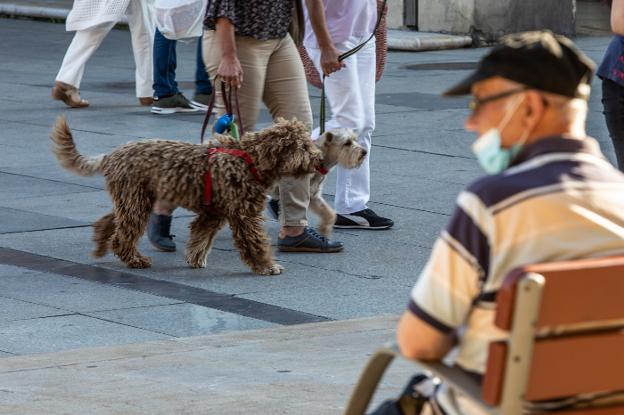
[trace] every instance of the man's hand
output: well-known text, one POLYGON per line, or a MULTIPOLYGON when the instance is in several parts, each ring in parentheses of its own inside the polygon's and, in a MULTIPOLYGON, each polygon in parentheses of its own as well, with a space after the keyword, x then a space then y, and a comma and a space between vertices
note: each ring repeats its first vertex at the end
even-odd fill
POLYGON ((338 60, 340 52, 332 45, 321 48, 321 59, 320 61, 323 74, 327 76, 345 67, 346 65, 345 63, 338 60))
POLYGON ((217 75, 227 84, 232 87, 239 88, 241 87, 243 80, 243 70, 239 60, 236 55, 223 55, 217 71, 217 75))

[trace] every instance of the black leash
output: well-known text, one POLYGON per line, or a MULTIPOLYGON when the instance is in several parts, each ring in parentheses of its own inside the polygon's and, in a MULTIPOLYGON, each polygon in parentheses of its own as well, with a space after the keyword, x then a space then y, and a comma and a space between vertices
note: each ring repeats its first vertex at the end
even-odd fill
MULTIPOLYGON (((358 45, 350 50, 345 52, 338 57, 338 61, 341 62, 361 50, 375 35, 378 29, 382 19, 385 13, 386 8, 387 0, 384 0, 382 5, 381 10, 378 14, 378 18, 374 29, 372 33, 367 40, 358 45)), ((326 110, 325 85, 325 79, 327 75, 323 74, 322 79, 321 95, 320 114, 320 134, 323 134, 325 132, 326 110)))

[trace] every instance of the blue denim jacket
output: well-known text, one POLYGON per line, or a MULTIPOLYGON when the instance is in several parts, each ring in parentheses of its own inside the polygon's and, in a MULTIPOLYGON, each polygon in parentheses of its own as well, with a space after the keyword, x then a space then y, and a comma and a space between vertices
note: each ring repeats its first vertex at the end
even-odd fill
POLYGON ((598 69, 597 74, 601 79, 608 79, 617 83, 622 86, 624 86, 624 36, 618 36, 613 37, 606 51, 603 59, 598 69))

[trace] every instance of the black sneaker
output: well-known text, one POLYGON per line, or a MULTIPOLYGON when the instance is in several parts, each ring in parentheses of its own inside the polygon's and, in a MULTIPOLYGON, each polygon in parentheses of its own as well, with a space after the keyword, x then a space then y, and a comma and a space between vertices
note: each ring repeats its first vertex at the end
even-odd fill
POLYGON ((163 97, 155 99, 150 111, 155 114, 168 114, 179 113, 198 112, 199 108, 193 106, 189 100, 181 93, 176 94, 168 97, 163 97))
MULTIPOLYGON (((203 111, 207 111, 212 95, 208 94, 196 93, 190 101, 190 104, 195 107, 203 111)), ((216 110, 214 107, 212 111, 212 112, 216 114, 216 110)))
POLYGON ((391 228, 395 223, 390 219, 378 216, 372 209, 365 209, 360 211, 349 214, 338 214, 333 228, 344 229, 364 229, 379 230, 391 228))
POLYGON ((293 237, 288 236, 284 238, 278 238, 278 249, 282 252, 305 252, 328 253, 339 252, 343 250, 343 243, 338 241, 332 241, 324 237, 311 228, 306 227, 301 235, 293 237))

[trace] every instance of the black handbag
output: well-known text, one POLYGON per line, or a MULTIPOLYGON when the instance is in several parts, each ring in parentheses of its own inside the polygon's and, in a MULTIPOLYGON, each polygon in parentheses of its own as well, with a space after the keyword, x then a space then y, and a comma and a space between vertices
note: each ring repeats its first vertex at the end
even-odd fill
POLYGON ((431 393, 423 391, 427 388, 426 383, 433 383, 431 378, 423 374, 418 374, 410 380, 399 397, 395 400, 389 400, 385 401, 373 412, 368 415, 419 415, 429 404, 434 392, 436 386, 430 387, 431 393))

